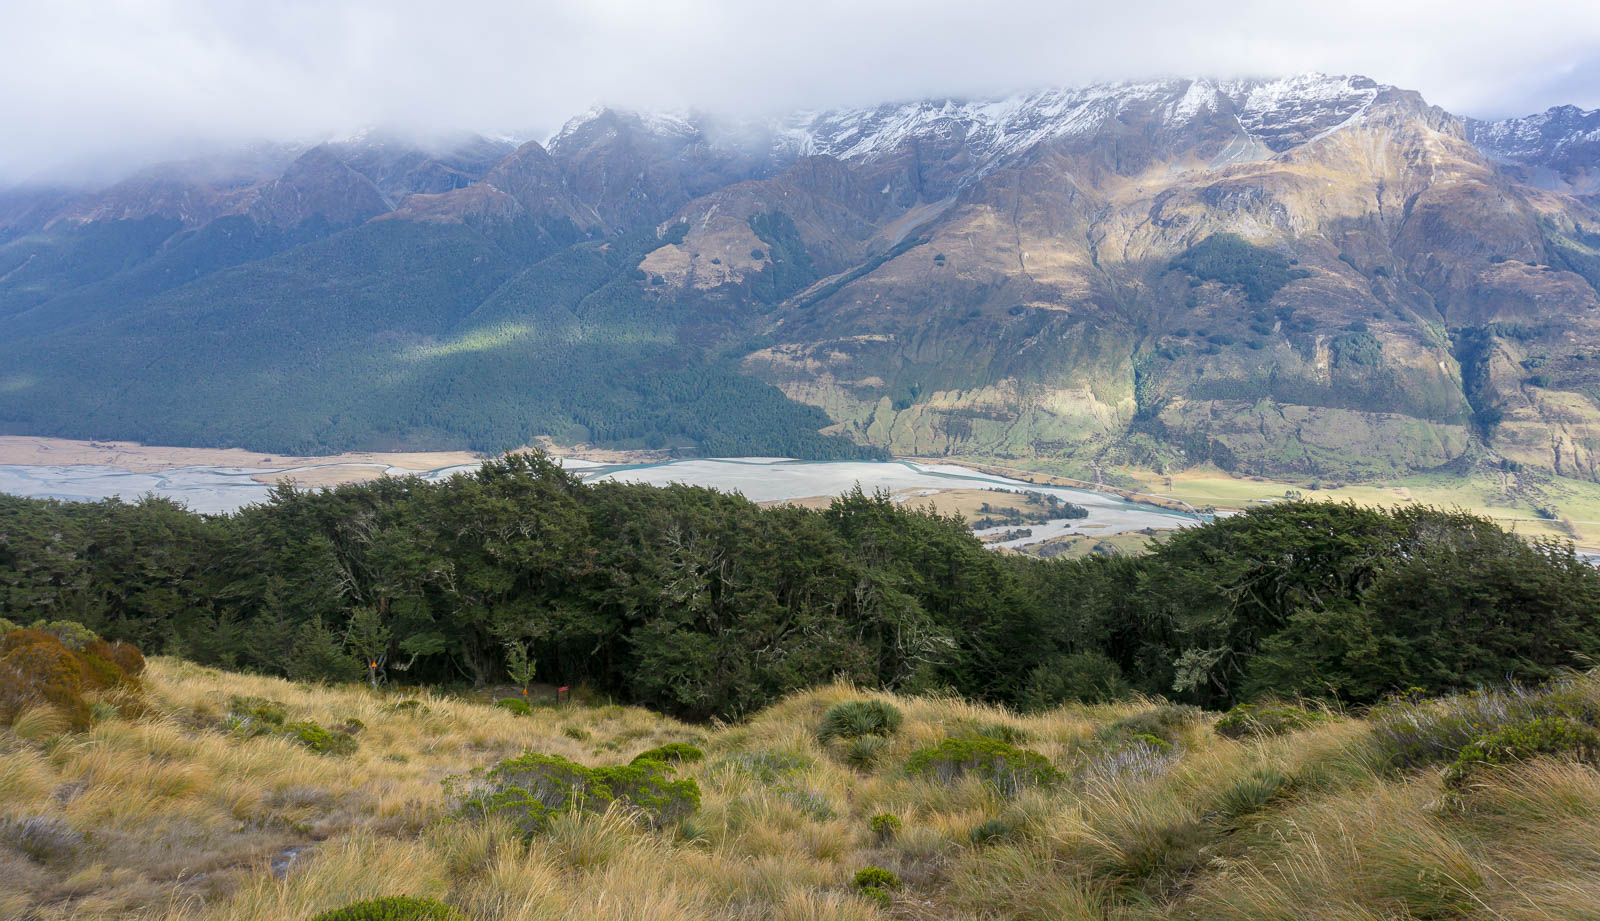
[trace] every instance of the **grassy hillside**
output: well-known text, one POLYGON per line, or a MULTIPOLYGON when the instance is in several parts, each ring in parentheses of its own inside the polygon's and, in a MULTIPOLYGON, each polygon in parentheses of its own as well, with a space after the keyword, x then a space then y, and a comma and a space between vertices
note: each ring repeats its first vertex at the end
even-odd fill
POLYGON ((1600 831, 1600 772, 1570 753, 1452 770, 1463 745, 1539 714, 1583 729, 1600 708, 1600 680, 1576 675, 1551 690, 1392 703, 1363 717, 1298 712, 1299 731, 1228 738, 1240 728, 1188 708, 1143 701, 1020 714, 945 697, 887 697, 837 685, 795 695, 735 726, 689 726, 634 708, 588 704, 535 708, 526 716, 470 699, 375 693, 360 685, 318 686, 212 670, 174 659, 153 659, 143 677, 143 715, 130 719, 102 706, 92 728, 72 735, 42 709, 25 713, 0 739, 0 918, 298 920, 365 897, 404 895, 441 899, 472 919, 866 919, 886 918, 1219 919, 1580 919, 1600 911, 1595 841, 1600 831), (558 814, 541 831, 519 837, 504 820, 455 816, 443 779, 531 750, 589 765, 619 764, 670 741, 698 744, 706 758, 675 768, 702 791, 698 811, 654 829, 626 809, 558 814), (363 725, 347 755, 319 754, 278 733, 248 737, 227 703, 238 696, 280 703, 288 721, 363 725), (1037 772, 914 774, 929 749, 951 738, 1034 753, 1048 763, 1037 772), (892 704, 905 719, 873 744, 817 740, 831 706, 861 698, 892 704), (874 866, 894 874, 880 896, 855 887, 856 872, 874 866))

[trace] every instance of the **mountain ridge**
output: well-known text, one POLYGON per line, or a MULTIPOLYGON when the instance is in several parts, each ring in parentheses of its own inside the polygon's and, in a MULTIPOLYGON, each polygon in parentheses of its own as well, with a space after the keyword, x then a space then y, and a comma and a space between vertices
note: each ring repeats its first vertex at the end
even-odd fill
POLYGON ((692 418, 684 406, 710 398, 773 407, 822 424, 824 442, 898 453, 1050 458, 1086 467, 1115 462, 1175 468, 1208 461, 1245 472, 1376 477, 1487 460, 1594 479, 1600 439, 1596 281, 1600 281, 1600 217, 1583 194, 1585 113, 1496 126, 1450 115, 1414 93, 1362 77, 1311 75, 1255 80, 1166 79, 1037 91, 981 101, 933 100, 793 115, 760 123, 596 109, 572 119, 545 143, 465 138, 450 150, 422 151, 388 137, 350 138, 293 152, 279 170, 235 167, 227 183, 155 170, 41 218, 55 199, 0 207, 0 273, 0 319, 14 371, 0 382, 0 428, 135 440, 159 432, 263 448, 508 447, 544 435, 706 451, 720 426, 764 435, 738 443, 772 454, 773 421, 692 418), (139 389, 153 383, 121 354, 134 342, 193 353, 157 362, 192 392, 220 368, 245 380, 248 396, 205 396, 224 422, 187 426, 87 390, 115 367, 139 389), (291 392, 322 422, 290 442, 248 436, 247 405, 285 439, 271 405, 291 392), (256 327, 256 316, 295 326, 301 351, 228 331, 256 327), (450 286, 494 292, 493 301, 441 308, 450 286), (383 268, 396 245, 413 253, 383 268))

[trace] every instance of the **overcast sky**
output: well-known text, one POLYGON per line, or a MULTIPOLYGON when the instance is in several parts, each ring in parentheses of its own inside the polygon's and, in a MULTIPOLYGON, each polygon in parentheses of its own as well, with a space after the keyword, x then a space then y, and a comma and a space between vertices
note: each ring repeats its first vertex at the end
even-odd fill
POLYGON ((1029 87, 1161 75, 1266 75, 1310 70, 1360 74, 1422 91, 1429 100, 1461 114, 1488 117, 1531 113, 1563 102, 1600 108, 1600 3, 1595 0, 1322 0, 1211 0, 958 0, 433 0, 0 0, 0 180, 61 178, 243 140, 326 137, 374 124, 435 133, 463 129, 541 137, 595 102, 639 108, 694 107, 751 113, 941 95, 977 95, 1029 87))

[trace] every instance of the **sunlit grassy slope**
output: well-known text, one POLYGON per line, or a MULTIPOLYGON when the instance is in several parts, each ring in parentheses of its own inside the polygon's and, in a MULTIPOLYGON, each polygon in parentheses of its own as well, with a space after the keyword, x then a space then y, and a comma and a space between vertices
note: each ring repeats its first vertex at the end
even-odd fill
MULTIPOLYGON (((1575 759, 1541 758, 1490 771, 1465 790, 1445 786, 1439 763, 1385 764, 1396 740, 1432 744, 1460 713, 1504 712, 1515 700, 1468 698, 1393 712, 1382 722, 1336 716, 1289 734, 1235 742, 1215 732, 1214 716, 1145 701, 1024 716, 948 698, 894 698, 835 686, 792 696, 744 724, 701 728, 615 705, 535 709, 530 717, 459 699, 424 694, 425 711, 407 712, 360 686, 321 688, 156 659, 145 676, 148 716, 104 719, 83 735, 60 735, 47 718, 23 719, 0 735, 0 918, 296 920, 365 897, 406 894, 444 899, 474 919, 1056 919, 1576 919, 1600 916, 1600 772, 1575 759), (673 740, 702 745, 707 758, 679 769, 702 786, 703 807, 685 822, 652 832, 621 812, 559 819, 527 843, 497 824, 447 819, 442 778, 531 749, 594 765, 623 763, 639 751, 673 740), (910 775, 904 766, 915 749, 973 734, 1008 739, 1051 760, 1062 780, 1007 793, 971 776, 946 783, 910 775), (334 724, 360 719, 359 750, 345 758, 319 755, 276 736, 241 740, 220 723, 230 695, 261 696, 285 703, 291 718, 334 724), (826 708, 853 697, 892 701, 906 718, 872 765, 852 768, 816 738, 826 708), (853 891, 854 872, 872 864, 904 879, 887 908, 853 891), (881 812, 900 817, 898 834, 876 835, 868 823, 881 812)), ((1600 707, 1600 683, 1584 676, 1570 681, 1562 706, 1600 707)))
MULTIPOLYGON (((1146 501, 1178 500, 1191 506, 1235 510, 1283 500, 1291 490, 1306 499, 1355 502, 1360 505, 1385 508, 1416 504, 1462 509, 1493 519, 1507 529, 1526 536, 1572 540, 1582 548, 1600 548, 1600 483, 1536 472, 1503 472, 1487 468, 1465 475, 1447 472, 1427 472, 1375 482, 1344 482, 1332 477, 1308 476, 1300 480, 1236 475, 1207 464, 1169 475, 1138 468, 1102 469, 1102 481, 1113 488, 1132 491, 1146 501)), ((1094 472, 1057 460, 1010 460, 977 462, 1012 474, 1030 472, 1062 478, 1058 485, 1093 484, 1094 472)))

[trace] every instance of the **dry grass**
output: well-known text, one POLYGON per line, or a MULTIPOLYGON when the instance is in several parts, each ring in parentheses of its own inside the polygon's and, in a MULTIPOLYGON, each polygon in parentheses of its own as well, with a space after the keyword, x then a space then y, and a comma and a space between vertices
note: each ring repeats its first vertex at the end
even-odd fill
POLYGON ((1464 798, 1447 794, 1435 770, 1381 775, 1360 754, 1369 730, 1360 720, 1339 719, 1292 736, 1240 742, 1220 738, 1203 718, 1174 729, 1175 756, 1135 770, 1106 767, 1107 726, 1156 706, 1141 702, 1022 715, 950 698, 895 698, 836 685, 790 697, 743 725, 692 727, 631 707, 538 708, 530 718, 449 696, 425 697, 426 713, 404 713, 360 686, 321 688, 157 659, 148 671, 149 715, 67 736, 43 717, 29 718, 25 732, 0 735, 0 919, 121 919, 291 921, 364 897, 411 894, 447 900, 478 921, 681 919, 860 921, 885 917, 975 919, 1576 919, 1600 916, 1600 775, 1586 765, 1550 759, 1495 774, 1464 798), (449 819, 441 779, 531 749, 591 764, 616 763, 669 741, 695 741, 708 757, 681 770, 703 789, 703 809, 674 830, 647 832, 624 811, 561 818, 528 843, 500 824, 449 819), (1076 780, 1007 797, 971 778, 943 784, 907 776, 901 768, 910 752, 949 735, 992 730, 1003 724, 1076 780), (222 711, 232 695, 268 697, 286 704, 292 717, 335 726, 353 717, 365 723, 355 755, 327 758, 273 736, 242 740, 222 730, 222 711), (851 770, 815 738, 825 710, 835 702, 862 697, 891 700, 906 717, 870 771, 851 770), (906 882, 887 910, 852 892, 851 875, 869 864, 892 870, 906 882), (868 829, 871 815, 898 814, 904 827, 886 841, 868 829), (1002 834, 975 842, 972 829, 987 822, 1002 834))

